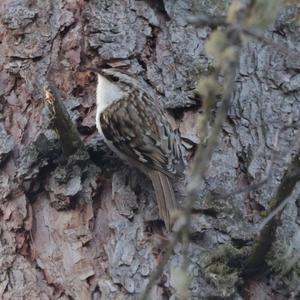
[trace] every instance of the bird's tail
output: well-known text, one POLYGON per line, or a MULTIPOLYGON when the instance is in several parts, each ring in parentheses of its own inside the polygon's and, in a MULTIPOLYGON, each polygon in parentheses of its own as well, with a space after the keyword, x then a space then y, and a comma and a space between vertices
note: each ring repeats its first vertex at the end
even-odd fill
POLYGON ((164 174, 158 171, 150 171, 148 174, 151 179, 154 188, 157 201, 159 210, 160 217, 164 220, 166 228, 169 231, 172 225, 172 213, 178 208, 173 188, 169 178, 164 174))

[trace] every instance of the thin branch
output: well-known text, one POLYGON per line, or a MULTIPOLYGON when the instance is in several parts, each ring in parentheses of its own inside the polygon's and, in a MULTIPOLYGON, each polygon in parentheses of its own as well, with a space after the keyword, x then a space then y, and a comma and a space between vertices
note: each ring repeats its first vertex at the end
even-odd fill
MULTIPOLYGON (((174 247, 182 236, 189 237, 191 216, 193 204, 198 200, 198 189, 199 183, 204 177, 205 173, 208 168, 212 154, 217 144, 219 134, 222 128, 222 125, 226 119, 228 110, 230 106, 231 97, 239 64, 239 52, 240 46, 236 47, 236 55, 234 60, 225 68, 224 73, 225 76, 224 81, 223 100, 217 113, 213 127, 207 141, 206 145, 200 145, 197 150, 195 155, 191 177, 192 179, 187 188, 188 193, 187 200, 187 204, 183 211, 183 218, 184 222, 178 230, 164 258, 160 263, 158 267, 151 276, 141 299, 144 300, 148 299, 152 288, 162 273, 172 253, 174 247)), ((183 253, 186 257, 184 259, 183 266, 187 269, 187 250, 189 242, 183 243, 183 253)), ((218 99, 214 99, 213 104, 218 99)))
MULTIPOLYGON (((206 145, 199 146, 195 155, 191 177, 191 181, 188 185, 187 189, 188 193, 187 200, 187 204, 183 211, 183 223, 176 233, 173 240, 170 244, 164 258, 160 263, 157 269, 152 274, 141 299, 146 300, 150 294, 152 288, 161 275, 170 257, 175 246, 180 238, 184 237, 183 249, 182 251, 184 259, 182 266, 187 271, 187 255, 189 242, 187 242, 189 235, 192 209, 193 205, 198 199, 198 194, 197 192, 200 180, 202 181, 207 170, 214 150, 217 144, 219 134, 222 128, 222 125, 226 119, 232 92, 234 89, 234 85, 239 63, 241 45, 239 41, 240 34, 243 33, 254 37, 260 41, 270 45, 289 56, 293 56, 297 55, 285 47, 277 44, 261 35, 257 32, 248 28, 244 28, 239 24, 228 24, 224 18, 214 19, 207 16, 188 17, 187 22, 196 26, 196 27, 203 26, 217 27, 222 26, 226 27, 227 34, 231 33, 232 43, 235 47, 236 53, 235 59, 224 69, 224 85, 223 100, 217 113, 213 127, 207 141, 206 145)), ((268 234, 273 235, 275 228, 271 218, 268 228, 264 228, 264 234, 268 234)), ((253 261, 250 256, 247 267, 253 266, 258 261, 253 261)), ((219 70, 217 67, 215 77, 217 78, 219 70)), ((282 184, 287 184, 286 180, 283 180, 282 184)), ((255 186, 263 184, 264 180, 255 186)), ((206 118, 208 113, 206 111, 206 118)), ((295 175, 295 169, 293 174, 295 175)), ((253 254, 257 252, 253 251, 253 254)))
MULTIPOLYGON (((193 164, 192 179, 188 186, 188 192, 190 193, 195 190, 196 190, 199 185, 199 181, 204 177, 204 174, 208 166, 214 149, 217 144, 217 140, 223 124, 226 119, 228 110, 230 103, 231 96, 234 86, 238 63, 239 53, 236 53, 237 61, 231 65, 231 67, 225 75, 224 88, 223 98, 221 106, 218 112, 213 126, 211 132, 211 134, 206 145, 207 146, 201 145, 197 150, 193 164)), ((188 212, 190 212, 190 208, 194 202, 190 196, 187 207, 188 212)))
POLYGON ((196 26, 194 27, 199 27, 208 26, 214 29, 217 27, 222 26, 228 26, 228 22, 227 24, 226 18, 222 17, 216 17, 212 18, 211 16, 205 15, 199 15, 197 16, 188 16, 186 19, 186 21, 190 24, 196 26))
POLYGON ((286 47, 281 44, 277 43, 272 40, 268 38, 267 38, 258 31, 252 28, 242 27, 241 28, 242 32, 245 34, 253 37, 259 41, 274 48, 275 49, 279 50, 279 51, 292 59, 300 59, 300 53, 295 51, 290 50, 288 47, 286 47))
POLYGON ((271 247, 275 239, 276 231, 280 223, 281 212, 282 212, 281 206, 284 207, 289 200, 285 200, 290 197, 294 190, 296 185, 300 180, 300 171, 299 173, 300 165, 300 142, 298 136, 298 143, 299 147, 298 151, 292 160, 287 170, 284 175, 278 188, 276 193, 270 202, 270 204, 267 212, 272 215, 264 225, 261 230, 255 242, 250 255, 246 262, 244 272, 246 274, 255 272, 259 269, 264 266, 265 258, 271 247), (277 213, 272 213, 275 209, 277 213), (278 206, 280 208, 277 210, 278 206))
POLYGON ((300 59, 300 52, 293 51, 286 47, 281 44, 277 43, 272 40, 265 37, 262 33, 257 30, 253 28, 246 27, 239 23, 228 23, 225 18, 221 17, 215 17, 213 18, 207 15, 199 15, 197 16, 190 16, 185 19, 190 24, 194 25, 195 27, 199 27, 208 26, 214 29, 215 28, 221 26, 232 28, 241 32, 249 36, 253 37, 259 41, 276 49, 292 59, 300 59))
POLYGON ((149 296, 153 286, 154 286, 156 282, 160 277, 163 272, 164 268, 166 265, 169 259, 172 254, 173 250, 179 239, 180 234, 178 231, 177 233, 169 244, 166 252, 159 264, 155 270, 151 275, 148 283, 143 293, 142 294, 140 299, 143 300, 147 300, 149 296))
POLYGON ((226 200, 243 193, 248 193, 257 189, 261 187, 267 183, 270 179, 270 173, 269 175, 260 181, 256 183, 254 183, 247 187, 239 189, 234 190, 224 195, 214 195, 214 199, 216 200, 220 200, 221 199, 226 200))
POLYGON ((249 186, 247 187, 234 190, 224 195, 214 195, 214 199, 221 199, 225 200, 237 195, 244 193, 249 193, 247 192, 253 191, 264 185, 270 180, 272 167, 276 158, 276 154, 280 153, 279 152, 278 141, 279 143, 279 136, 281 132, 285 129, 286 129, 286 125, 280 129, 277 130, 274 137, 273 146, 271 157, 267 165, 264 178, 259 181, 260 182, 253 183, 249 186))
POLYGON ((291 200, 295 200, 295 192, 294 192, 282 202, 281 202, 279 206, 272 211, 261 223, 258 227, 257 230, 258 235, 272 219, 280 213, 291 200))

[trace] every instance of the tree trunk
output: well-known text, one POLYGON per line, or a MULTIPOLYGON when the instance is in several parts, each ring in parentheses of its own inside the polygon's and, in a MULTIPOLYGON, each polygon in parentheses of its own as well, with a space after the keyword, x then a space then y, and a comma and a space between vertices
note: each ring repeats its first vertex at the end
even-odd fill
MULTIPOLYGON (((225 16, 229 1, 189 1, 79 0, 5 0, 0 3, 1 22, 0 27, 0 112, 1 116, 0 133, 0 299, 137 299, 149 280, 150 274, 159 264, 169 238, 158 218, 158 210, 153 189, 148 179, 116 158, 106 147, 95 126, 95 95, 96 83, 93 75, 78 70, 78 66, 95 67, 105 62, 112 66, 127 66, 169 111, 172 123, 180 130, 182 137, 195 143, 199 142, 196 123, 199 113, 199 104, 191 95, 199 76, 208 73, 212 62, 205 55, 204 45, 210 31, 208 27, 196 28, 185 21, 189 14, 206 13, 225 16), (78 131, 84 146, 65 152, 62 140, 67 141, 54 128, 51 110, 45 100, 45 87, 49 79, 54 83, 73 123, 78 131)), ((239 73, 230 110, 204 182, 199 183, 199 199, 194 208, 191 243, 189 249, 190 299, 206 299, 213 297, 240 299, 251 291, 252 299, 282 299, 300 296, 294 281, 285 280, 280 272, 248 278, 229 270, 223 273, 224 282, 214 282, 213 272, 206 274, 203 262, 211 249, 218 249, 222 245, 240 248, 251 243, 255 224, 259 224, 264 212, 299 144, 296 133, 299 125, 300 97, 300 60, 292 60, 275 48, 253 40, 248 42, 243 49, 239 73), (266 184, 242 193, 233 193, 239 189, 245 189, 264 178, 270 166, 271 171, 266 184), (238 292, 237 283, 243 284, 238 292)), ((295 6, 288 6, 281 10, 275 25, 264 34, 280 44, 286 44, 293 49, 300 49, 300 37, 293 21, 297 11, 295 6)), ((167 299, 176 294, 180 279, 176 270, 182 260, 179 243, 152 294, 151 299, 167 299)), ((299 200, 290 202, 283 212, 275 237, 290 246, 299 231, 299 200)), ((299 199, 299 187, 293 197, 299 199)))

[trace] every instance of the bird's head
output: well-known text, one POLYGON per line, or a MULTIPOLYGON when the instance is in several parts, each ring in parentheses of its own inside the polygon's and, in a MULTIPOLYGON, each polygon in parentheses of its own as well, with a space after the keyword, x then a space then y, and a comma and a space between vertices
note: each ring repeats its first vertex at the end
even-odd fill
POLYGON ((138 85, 137 81, 124 71, 113 68, 103 69, 97 71, 97 93, 96 91, 97 99, 97 109, 102 111, 113 102, 123 98, 124 94, 129 91, 130 88, 138 85))
POLYGON ((119 79, 117 71, 116 73, 108 69, 103 69, 97 72, 97 86, 96 95, 97 111, 101 112, 105 109, 112 103, 122 98, 124 93, 121 87, 118 83, 119 79))

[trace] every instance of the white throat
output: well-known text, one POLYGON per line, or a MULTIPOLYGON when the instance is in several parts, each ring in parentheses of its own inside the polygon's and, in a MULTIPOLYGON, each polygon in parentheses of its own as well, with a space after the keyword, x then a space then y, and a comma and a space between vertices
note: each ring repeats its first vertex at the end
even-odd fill
POLYGON ((103 76, 99 74, 97 76, 98 80, 96 94, 96 102, 97 106, 96 119, 96 125, 99 132, 101 132, 100 119, 100 114, 111 104, 117 100, 121 99, 123 95, 123 91, 115 84, 114 84, 107 79, 103 76))

